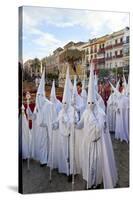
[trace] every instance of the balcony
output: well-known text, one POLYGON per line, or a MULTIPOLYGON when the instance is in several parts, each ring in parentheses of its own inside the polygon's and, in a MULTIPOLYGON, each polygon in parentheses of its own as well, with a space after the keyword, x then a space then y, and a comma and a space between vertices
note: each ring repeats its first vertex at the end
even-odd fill
POLYGON ((105 53, 105 48, 100 48, 98 52, 96 53, 100 54, 105 53))
POLYGON ((113 47, 113 45, 109 45, 104 48, 107 50, 114 48, 113 47))
POLYGON ((129 56, 129 52, 126 52, 122 55, 125 56, 129 56))
POLYGON ((123 42, 119 42, 121 43, 116 43, 112 46, 114 47, 112 48, 122 46, 123 44, 123 42))
POLYGON ((105 58, 96 58, 98 59, 93 59, 94 64, 101 64, 105 63, 105 58))
POLYGON ((97 58, 97 63, 100 64, 104 64, 105 62, 105 58, 99 58, 98 60, 97 58))
POLYGON ((124 40, 123 45, 127 45, 128 44, 129 46, 129 41, 125 41, 124 40))
POLYGON ((111 60, 113 59, 112 55, 111 57, 106 57, 106 61, 111 60))
POLYGON ((123 56, 123 54, 121 54, 113 56, 113 58, 122 58, 123 56))
POLYGON ((97 60, 96 58, 92 60, 94 61, 92 62, 97 63, 98 59, 97 60))
POLYGON ((97 49, 95 47, 94 52, 95 53, 97 53, 97 49))
POLYGON ((110 57, 106 57, 106 61, 118 58, 122 58, 123 56, 123 54, 119 54, 119 55, 112 56, 110 57))

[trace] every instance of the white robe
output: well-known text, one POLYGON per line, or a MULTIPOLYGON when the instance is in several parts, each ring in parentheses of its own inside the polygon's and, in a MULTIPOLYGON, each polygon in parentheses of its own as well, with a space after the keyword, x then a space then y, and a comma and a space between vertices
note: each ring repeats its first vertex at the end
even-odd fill
POLYGON ((86 104, 85 106, 84 102, 84 98, 78 94, 76 96, 76 103, 75 101, 76 105, 76 109, 78 114, 78 118, 80 119, 85 109, 86 104))
POLYGON ((32 126, 31 133, 32 137, 31 148, 31 157, 35 160, 39 161, 40 159, 40 151, 39 153, 40 141, 39 134, 40 128, 37 123, 37 117, 38 113, 35 107, 33 114, 31 118, 32 118, 32 126))
POLYGON ((105 105, 103 100, 99 93, 96 93, 96 96, 97 102, 99 105, 103 110, 105 113, 105 105))
MULTIPOLYGON (((67 175, 67 176, 73 173, 74 172, 75 174, 79 171, 77 166, 76 165, 77 161, 73 163, 73 158, 74 160, 73 154, 75 157, 76 160, 76 143, 75 141, 75 145, 72 144, 74 144, 74 108, 71 106, 70 106, 67 111, 67 112, 62 109, 59 114, 58 119, 59 124, 58 135, 58 165, 57 163, 59 173, 63 173, 67 175), (75 150, 72 148, 75 146, 75 150), (73 164, 74 166, 74 171, 73 169, 73 164), (75 152, 75 156, 74 154, 74 150, 75 152)), ((76 113, 75 112, 76 120, 78 117, 76 113)), ((75 140, 76 141, 76 138, 75 140)))
POLYGON ((57 99, 53 100, 55 101, 50 101, 54 104, 57 114, 58 115, 62 108, 62 103, 57 99))
POLYGON ((107 102, 107 118, 109 127, 109 131, 111 132, 115 132, 116 122, 116 105, 117 99, 115 98, 117 98, 115 94, 116 93, 112 93, 109 98, 107 102))
POLYGON ((36 160, 40 161, 41 164, 46 164, 49 162, 51 150, 51 144, 53 135, 52 128, 52 124, 53 122, 56 118, 57 117, 56 112, 52 103, 46 99, 45 98, 42 108, 37 112, 36 110, 35 114, 36 116, 34 120, 33 118, 32 136, 32 157, 36 160))
POLYGON ((116 139, 120 139, 121 141, 125 140, 128 144, 129 138, 129 98, 127 96, 123 95, 121 95, 117 102, 116 117, 116 122, 115 137, 116 139))
POLYGON ((81 154, 82 158, 79 159, 83 162, 81 162, 82 171, 83 179, 87 181, 87 187, 91 189, 91 186, 100 184, 103 180, 104 186, 104 188, 113 188, 116 184, 118 179, 117 178, 117 174, 114 157, 113 149, 110 136, 108 129, 106 129, 106 133, 104 127, 105 118, 105 114, 102 109, 101 110, 99 106, 96 106, 93 112, 87 109, 85 111, 80 121, 77 126, 77 128, 79 128, 83 127, 83 131, 84 133, 82 141, 81 150, 81 154), (95 143, 94 140, 98 140, 95 143))
POLYGON ((25 159, 30 158, 30 135, 28 123, 25 113, 22 113, 22 158, 25 159))

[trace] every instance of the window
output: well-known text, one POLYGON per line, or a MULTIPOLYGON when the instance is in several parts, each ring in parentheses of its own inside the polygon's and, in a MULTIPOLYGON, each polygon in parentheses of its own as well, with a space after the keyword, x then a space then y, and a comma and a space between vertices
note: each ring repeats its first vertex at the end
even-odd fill
POLYGON ((127 36, 126 39, 126 43, 129 43, 129 36, 127 36))
POLYGON ((115 51, 115 56, 117 56, 117 51, 115 51))
POLYGON ((86 50, 86 54, 88 54, 88 47, 86 50))
POLYGON ((110 63, 110 69, 112 67, 112 63, 110 63))
POLYGON ((117 39, 115 39, 115 44, 117 44, 117 39))
POLYGON ((110 57, 112 57, 112 52, 110 52, 110 57))
POLYGON ((123 42, 123 38, 121 36, 120 41, 121 44, 123 42))
POLYGON ((94 48, 95 54, 97 52, 97 48, 95 44, 94 48))
POLYGON ((120 55, 124 54, 123 53, 122 49, 121 51, 120 49, 120 55))

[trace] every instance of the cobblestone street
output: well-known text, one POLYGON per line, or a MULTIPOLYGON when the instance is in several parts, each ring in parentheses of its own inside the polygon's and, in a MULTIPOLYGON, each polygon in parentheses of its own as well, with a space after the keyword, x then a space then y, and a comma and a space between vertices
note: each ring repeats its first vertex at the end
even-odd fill
MULTIPOLYGON (((72 186, 71 182, 68 182, 66 175, 60 174, 55 170, 52 171, 52 181, 50 184, 49 179, 49 168, 45 166, 46 167, 40 167, 39 163, 36 163, 38 162, 32 160, 31 162, 30 160, 30 171, 27 170, 27 163, 25 160, 23 163, 23 191, 25 194, 28 193, 34 193, 51 192, 72 191, 72 186)), ((128 187, 129 185, 129 144, 114 139, 114 134, 111 135, 111 136, 113 144, 116 162, 117 167, 118 171, 119 182, 117 187, 119 188, 128 187)), ((77 175, 75 177, 75 181, 74 190, 84 190, 85 188, 85 183, 82 178, 81 176, 77 175)))

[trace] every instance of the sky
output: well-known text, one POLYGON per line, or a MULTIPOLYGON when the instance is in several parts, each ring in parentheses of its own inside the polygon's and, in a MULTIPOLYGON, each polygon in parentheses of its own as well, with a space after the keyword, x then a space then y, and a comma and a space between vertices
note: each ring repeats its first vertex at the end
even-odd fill
POLYGON ((76 42, 81 41, 86 42, 90 39, 112 33, 112 32, 117 31, 124 28, 129 25, 129 13, 121 12, 115 12, 95 11, 83 10, 71 9, 51 8, 39 7, 27 6, 23 6, 23 27, 22 31, 23 35, 22 39, 23 43, 23 56, 24 62, 29 59, 32 59, 36 57, 40 59, 51 54, 57 47, 62 47, 69 42, 72 41, 76 42))

